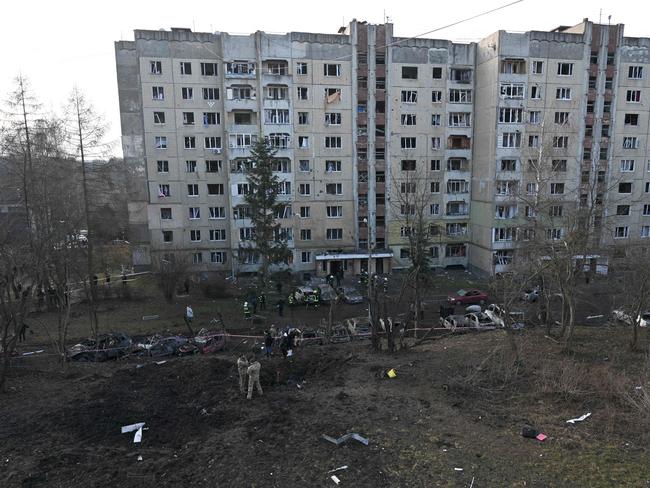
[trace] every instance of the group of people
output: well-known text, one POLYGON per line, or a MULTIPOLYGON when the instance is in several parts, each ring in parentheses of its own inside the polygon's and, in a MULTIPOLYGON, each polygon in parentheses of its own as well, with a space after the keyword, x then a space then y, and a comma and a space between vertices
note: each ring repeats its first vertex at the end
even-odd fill
POLYGON ((274 327, 264 332, 264 349, 266 357, 271 357, 273 354, 273 349, 276 344, 279 345, 283 357, 289 357, 293 355, 293 351, 299 346, 302 334, 300 330, 289 326, 282 333, 278 335, 274 327))

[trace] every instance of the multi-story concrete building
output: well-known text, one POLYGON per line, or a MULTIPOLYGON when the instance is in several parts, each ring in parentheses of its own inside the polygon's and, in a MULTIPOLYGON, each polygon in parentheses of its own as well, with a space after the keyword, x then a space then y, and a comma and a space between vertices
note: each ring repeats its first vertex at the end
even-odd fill
POLYGON ((295 271, 326 273, 342 268, 354 274, 368 267, 379 272, 409 265, 409 193, 421 192, 426 202, 433 266, 463 265, 487 273, 503 272, 514 257, 521 230, 533 209, 527 202, 543 193, 555 226, 548 230, 550 239, 562 239, 564 217, 580 206, 593 206, 594 242, 607 243, 636 236, 650 237, 648 109, 643 106, 649 83, 650 39, 623 38, 623 25, 605 26, 585 21, 575 26, 523 33, 498 32, 477 43, 457 44, 446 40, 394 38, 391 24, 375 25, 354 21, 334 34, 291 33, 280 35, 257 32, 249 36, 190 32, 189 28, 166 31, 135 31, 135 42, 117 41, 116 50, 124 155, 131 172, 129 209, 136 264, 149 265, 153 254, 179 249, 189 251, 197 270, 254 271, 257 257, 246 246, 252 231, 244 198, 248 189, 243 171, 254 140, 267 136, 277 149, 276 167, 286 208, 277 217, 289 239, 295 271))

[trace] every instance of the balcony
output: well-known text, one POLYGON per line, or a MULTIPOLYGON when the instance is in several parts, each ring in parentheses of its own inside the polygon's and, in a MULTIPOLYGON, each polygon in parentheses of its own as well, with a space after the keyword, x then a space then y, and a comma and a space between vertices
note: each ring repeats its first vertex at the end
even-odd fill
POLYGON ((252 79, 256 77, 256 65, 252 62, 247 62, 232 62, 226 63, 225 78, 243 78, 252 79))
POLYGON ((471 147, 471 137, 464 135, 450 135, 447 140, 447 150, 469 150, 471 147))

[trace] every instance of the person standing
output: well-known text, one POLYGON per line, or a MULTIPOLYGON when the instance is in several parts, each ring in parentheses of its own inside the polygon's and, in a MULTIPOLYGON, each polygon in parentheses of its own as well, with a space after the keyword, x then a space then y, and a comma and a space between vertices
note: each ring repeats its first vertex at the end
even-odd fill
POLYGON ((251 309, 250 305, 248 301, 245 301, 243 306, 244 308, 244 316, 246 320, 250 319, 252 315, 251 314, 251 309))
POLYGON ((281 317, 283 316, 284 304, 284 300, 280 299, 278 301, 276 306, 278 311, 278 315, 281 317))
POLYGON ((239 376, 239 387, 242 394, 246 393, 245 389, 245 385, 247 374, 247 372, 249 365, 248 359, 244 356, 240 356, 237 361, 237 365, 239 376))
POLYGON ((186 325, 191 335, 194 335, 191 325, 193 321, 194 315, 193 310, 190 305, 187 305, 186 308, 185 315, 184 317, 186 325))
POLYGON ((272 356, 272 352, 274 339, 269 330, 268 332, 268 329, 265 333, 265 349, 266 357, 268 358, 272 356))
POLYGON ((266 310, 266 297, 264 291, 261 291, 258 298, 260 307, 260 310, 266 310))
POLYGON ((260 362, 256 361, 249 365, 247 370, 248 378, 248 392, 247 399, 250 400, 252 399, 253 391, 254 387, 256 387, 258 391, 259 395, 263 395, 263 391, 259 379, 261 367, 260 362))

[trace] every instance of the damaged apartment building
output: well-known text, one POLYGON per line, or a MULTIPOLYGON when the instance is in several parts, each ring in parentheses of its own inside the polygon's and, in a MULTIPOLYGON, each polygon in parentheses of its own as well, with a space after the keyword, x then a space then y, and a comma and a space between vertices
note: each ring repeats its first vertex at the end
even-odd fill
POLYGON ((248 187, 243 168, 255 140, 267 136, 277 151, 274 162, 285 209, 276 216, 292 250, 291 269, 297 272, 323 275, 342 269, 352 275, 366 269, 381 273, 409 266, 409 193, 423 193, 433 267, 463 266, 488 274, 503 271, 512 261, 527 213, 520 192, 535 191, 528 178, 530 162, 540 155, 552 171, 548 190, 558 222, 549 238, 562 238, 562 215, 574 207, 593 204, 597 239, 604 242, 650 236, 650 158, 648 154, 648 79, 650 39, 623 38, 623 25, 605 26, 585 21, 577 26, 522 33, 498 32, 477 43, 460 44, 445 40, 394 37, 392 23, 376 25, 354 21, 334 34, 305 33, 233 35, 221 32, 200 33, 185 29, 135 32, 135 40, 115 42, 124 156, 129 170, 129 219, 135 266, 148 267, 156 256, 179 250, 187 252, 196 271, 255 272, 258 257, 244 245, 253 231, 244 200, 248 187))

